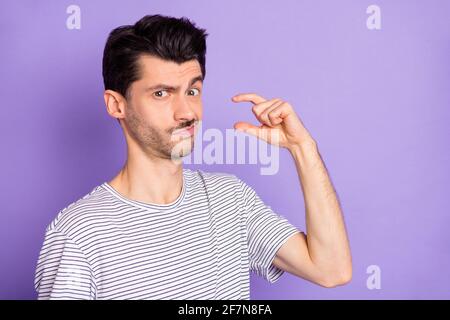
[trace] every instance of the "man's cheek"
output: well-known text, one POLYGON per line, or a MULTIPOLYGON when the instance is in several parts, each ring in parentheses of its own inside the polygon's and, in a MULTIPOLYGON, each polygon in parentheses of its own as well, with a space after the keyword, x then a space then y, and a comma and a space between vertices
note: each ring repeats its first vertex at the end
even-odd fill
POLYGON ((197 106, 196 110, 197 120, 202 120, 203 106, 203 104, 201 103, 197 106))

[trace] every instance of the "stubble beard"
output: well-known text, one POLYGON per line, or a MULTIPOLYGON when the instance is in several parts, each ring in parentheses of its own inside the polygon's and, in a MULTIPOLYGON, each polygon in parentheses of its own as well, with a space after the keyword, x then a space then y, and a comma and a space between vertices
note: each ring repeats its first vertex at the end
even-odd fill
POLYGON ((174 139, 172 133, 175 129, 175 128, 165 131, 158 130, 143 121, 141 117, 137 116, 135 112, 129 107, 126 121, 129 134, 145 152, 151 156, 166 159, 179 160, 192 152, 194 147, 194 136, 189 137, 185 137, 181 139, 174 139))

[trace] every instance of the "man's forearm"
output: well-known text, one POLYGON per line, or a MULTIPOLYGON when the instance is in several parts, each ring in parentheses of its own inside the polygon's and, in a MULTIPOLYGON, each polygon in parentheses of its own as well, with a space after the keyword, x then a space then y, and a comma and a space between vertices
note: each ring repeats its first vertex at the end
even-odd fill
POLYGON ((312 140, 294 146, 289 149, 295 161, 297 171, 304 196, 306 219, 306 228, 308 249, 312 262, 326 275, 331 277, 338 282, 347 282, 351 277, 352 270, 351 255, 343 217, 339 202, 335 191, 328 174, 327 170, 318 150, 317 144, 312 140))

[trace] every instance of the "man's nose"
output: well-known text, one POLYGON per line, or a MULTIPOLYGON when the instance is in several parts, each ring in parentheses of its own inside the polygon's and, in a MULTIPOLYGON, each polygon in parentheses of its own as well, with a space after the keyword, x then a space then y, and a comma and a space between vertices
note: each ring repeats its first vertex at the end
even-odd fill
POLYGON ((179 121, 182 120, 190 120, 195 119, 196 115, 195 113, 194 106, 189 102, 187 97, 185 96, 179 96, 174 102, 174 110, 175 108, 174 116, 175 120, 179 121))

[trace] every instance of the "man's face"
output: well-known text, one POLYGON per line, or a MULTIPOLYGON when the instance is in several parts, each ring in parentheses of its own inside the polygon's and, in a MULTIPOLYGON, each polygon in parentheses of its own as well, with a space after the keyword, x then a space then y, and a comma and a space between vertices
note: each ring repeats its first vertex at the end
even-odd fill
POLYGON ((194 143, 194 136, 202 116, 202 103, 201 99, 202 89, 202 74, 200 65, 197 60, 190 60, 180 64, 151 56, 146 55, 139 58, 141 78, 130 85, 125 114, 125 126, 128 134, 145 152, 155 156, 168 159, 187 155, 192 151, 194 143))

